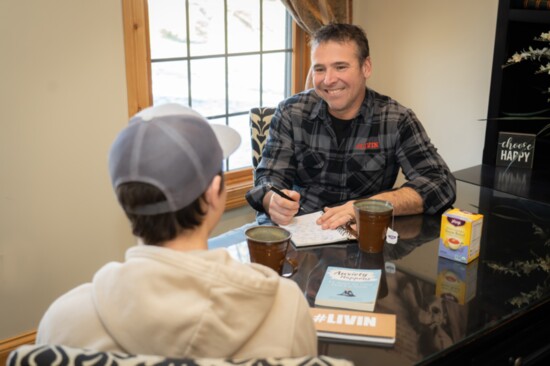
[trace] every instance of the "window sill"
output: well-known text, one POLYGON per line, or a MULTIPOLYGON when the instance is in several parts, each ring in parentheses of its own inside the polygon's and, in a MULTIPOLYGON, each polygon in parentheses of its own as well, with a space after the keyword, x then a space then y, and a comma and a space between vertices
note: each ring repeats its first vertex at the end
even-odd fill
POLYGON ((244 206, 248 204, 245 198, 245 193, 253 187, 253 179, 252 168, 244 168, 242 169, 236 170, 225 173, 225 183, 228 194, 226 204, 226 210, 244 206))

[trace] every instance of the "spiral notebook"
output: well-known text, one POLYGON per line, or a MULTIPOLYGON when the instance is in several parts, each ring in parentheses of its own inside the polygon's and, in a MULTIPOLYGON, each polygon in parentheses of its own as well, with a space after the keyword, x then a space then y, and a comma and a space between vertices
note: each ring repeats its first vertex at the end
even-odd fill
POLYGON ((295 216, 290 224, 281 226, 292 233, 292 241, 296 247, 301 247, 336 243, 349 241, 356 239, 352 235, 345 232, 345 230, 323 230, 320 225, 316 225, 316 221, 323 213, 321 210, 316 212, 299 216, 295 216))

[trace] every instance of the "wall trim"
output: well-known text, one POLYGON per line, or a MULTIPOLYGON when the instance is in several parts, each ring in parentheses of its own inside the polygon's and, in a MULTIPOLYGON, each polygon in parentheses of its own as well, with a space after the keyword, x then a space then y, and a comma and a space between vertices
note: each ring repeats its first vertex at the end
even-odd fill
POLYGON ((2 340, 0 340, 0 365, 5 365, 10 352, 20 346, 27 344, 34 344, 36 339, 36 329, 28 332, 20 334, 20 335, 2 340))

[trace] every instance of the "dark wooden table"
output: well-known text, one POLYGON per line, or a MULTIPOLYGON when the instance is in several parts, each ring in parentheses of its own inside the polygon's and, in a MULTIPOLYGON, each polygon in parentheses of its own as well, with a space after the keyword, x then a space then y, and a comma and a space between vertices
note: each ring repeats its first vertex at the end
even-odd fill
POLYGON ((453 173, 456 179, 462 181, 500 191, 531 200, 545 202, 550 204, 550 171, 541 169, 510 168, 483 164, 457 171, 453 173))
POLYGON ((408 365, 412 364, 479 365, 497 364, 512 365, 520 359, 524 364, 536 364, 538 352, 547 357, 550 350, 550 289, 550 205, 474 184, 459 181, 456 207, 484 215, 480 257, 467 265, 438 257, 438 247, 441 216, 419 215, 395 218, 394 228, 401 234, 397 245, 386 245, 382 255, 367 255, 359 251, 356 242, 290 250, 289 255, 299 261, 300 267, 293 279, 297 282, 312 307, 316 293, 326 269, 329 265, 357 268, 383 268, 383 277, 375 312, 397 314, 397 337, 395 345, 389 348, 349 343, 320 342, 320 352, 332 356, 350 359, 357 365, 408 365), (461 286, 452 290, 444 289, 446 278, 450 272, 462 281, 461 286))

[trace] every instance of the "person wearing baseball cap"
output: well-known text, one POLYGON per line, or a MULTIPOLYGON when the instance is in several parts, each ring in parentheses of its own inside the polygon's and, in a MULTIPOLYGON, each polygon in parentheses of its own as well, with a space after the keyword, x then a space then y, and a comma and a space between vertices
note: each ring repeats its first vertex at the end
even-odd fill
POLYGON ((110 262, 96 272, 91 282, 78 286, 60 297, 48 308, 38 327, 36 344, 59 344, 102 351, 118 351, 133 354, 150 354, 171 357, 211 357, 235 358, 317 356, 317 338, 306 300, 296 283, 259 264, 244 264, 233 260, 225 249, 207 250, 208 237, 224 212, 226 197, 222 170, 223 162, 240 144, 240 135, 228 126, 212 124, 192 109, 176 104, 164 104, 145 109, 134 116, 113 143, 109 156, 109 171, 116 196, 130 222, 133 233, 140 239, 138 244, 127 250, 124 262, 110 262))

